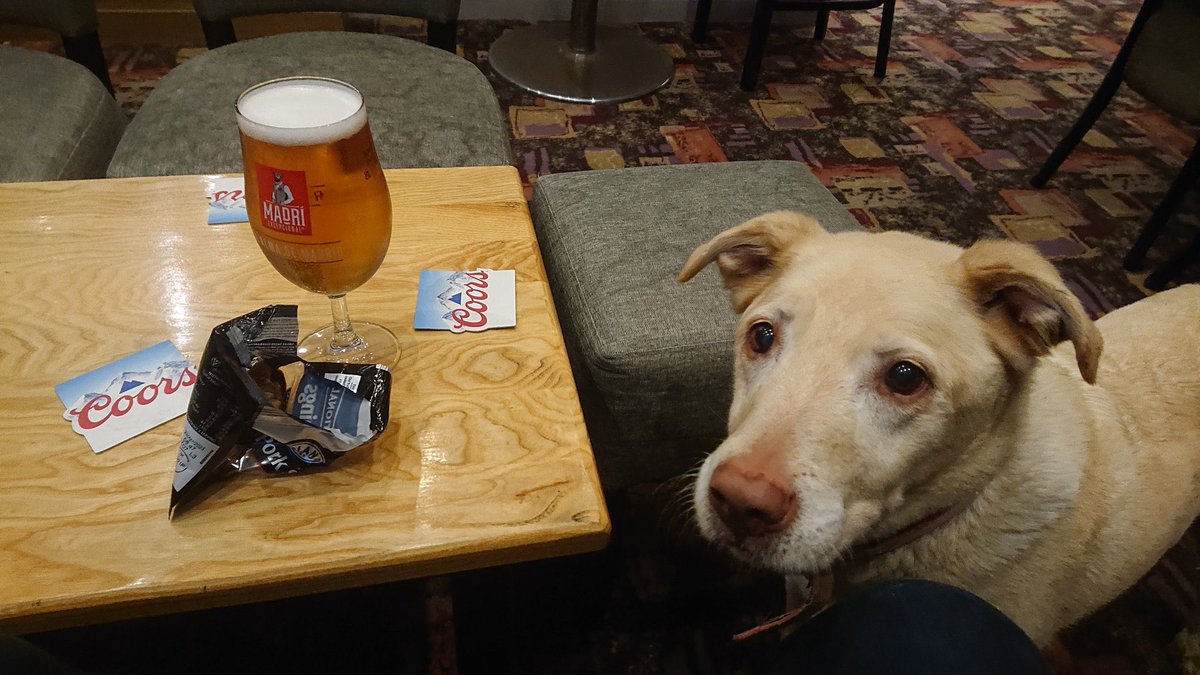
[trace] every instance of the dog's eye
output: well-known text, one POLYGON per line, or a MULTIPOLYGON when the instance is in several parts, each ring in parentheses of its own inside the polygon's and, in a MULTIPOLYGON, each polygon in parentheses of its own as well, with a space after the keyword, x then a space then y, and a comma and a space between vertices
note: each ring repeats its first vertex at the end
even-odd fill
POLYGON ((750 345, 754 352, 761 354, 768 352, 773 345, 775 336, 773 327, 770 323, 764 322, 758 322, 753 325, 750 330, 750 345))
POLYGON ((910 361, 898 361, 886 373, 884 377, 884 383, 890 392, 902 396, 910 396, 919 392, 928 384, 928 376, 922 368, 910 361))

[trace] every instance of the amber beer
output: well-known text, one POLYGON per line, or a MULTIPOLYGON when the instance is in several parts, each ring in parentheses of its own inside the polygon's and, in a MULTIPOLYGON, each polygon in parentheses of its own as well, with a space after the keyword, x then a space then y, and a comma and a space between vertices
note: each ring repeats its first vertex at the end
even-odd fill
POLYGON ((344 295, 370 279, 386 256, 391 234, 391 206, 388 190, 371 135, 362 96, 353 86, 334 80, 304 77, 273 80, 250 88, 238 98, 237 109, 244 164, 246 202, 251 225, 261 250, 281 275, 305 289, 329 296, 344 295))

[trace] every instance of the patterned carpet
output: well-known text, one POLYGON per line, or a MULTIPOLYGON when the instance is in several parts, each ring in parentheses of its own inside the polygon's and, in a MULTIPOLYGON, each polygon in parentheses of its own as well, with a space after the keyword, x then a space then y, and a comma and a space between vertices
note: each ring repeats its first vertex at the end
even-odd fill
MULTIPOLYGON (((964 245, 980 237, 1009 237, 1033 243, 1056 262, 1090 310, 1096 315, 1144 296, 1139 277, 1127 277, 1119 262, 1193 145, 1197 130, 1179 123, 1125 87, 1046 190, 1032 190, 1027 182, 1082 109, 1115 54, 1137 8, 1132 2, 1054 1, 930 2, 910 2, 899 10, 888 76, 882 83, 870 77, 878 31, 878 12, 834 13, 824 42, 809 41, 811 29, 778 27, 772 35, 759 88, 748 94, 736 88, 747 31, 745 26, 716 26, 707 45, 692 44, 687 25, 643 25, 641 29, 671 52, 676 61, 676 78, 666 90, 640 101, 614 106, 571 105, 544 100, 520 91, 487 70, 485 49, 503 28, 494 23, 469 25, 463 34, 464 53, 490 75, 511 122, 514 149, 527 183, 546 173, 667 163, 779 159, 803 161, 867 227, 916 231, 964 245)), ((1171 251, 1172 242, 1165 239, 1159 250, 1171 251)))
MULTIPOLYGON (((1117 51, 1137 8, 1132 0, 911 0, 899 6, 888 77, 880 83, 871 78, 879 11, 833 13, 825 41, 810 41, 811 28, 775 27, 759 87, 749 94, 736 88, 748 26, 715 25, 708 44, 694 45, 684 24, 642 24, 641 29, 675 57, 676 77, 667 89, 639 101, 609 106, 569 105, 534 97, 501 80, 487 65, 487 47, 513 22, 462 22, 459 35, 462 54, 486 72, 510 121, 514 153, 527 190, 542 174, 671 163, 779 159, 805 162, 866 227, 920 232, 963 245, 982 237, 1009 237, 1030 242, 1053 259, 1094 316, 1145 296, 1139 276, 1126 275, 1119 263, 1198 135, 1125 88, 1046 190, 1031 190, 1027 181, 1076 117, 1117 51)), ((612 508, 619 540, 603 555, 461 576, 454 581, 454 628, 447 627, 449 591, 443 585, 402 587, 394 604, 380 602, 378 593, 325 596, 299 609, 296 603, 189 615, 181 625, 170 620, 125 624, 98 634, 106 645, 146 631, 194 631, 196 625, 268 622, 280 606, 298 621, 320 622, 333 611, 344 628, 316 641, 266 635, 244 664, 321 666, 320 647, 340 639, 345 658, 369 672, 379 663, 428 664, 428 673, 453 673, 457 665, 442 649, 457 634, 462 672, 649 673, 749 672, 764 650, 730 644, 727 636, 780 609, 779 584, 736 568, 690 537, 685 514, 663 517, 664 491, 636 493, 612 508), (412 603, 423 597, 430 616, 384 619, 391 607, 412 603), (360 611, 344 609, 366 596, 375 603, 360 611), (409 633, 425 621, 428 640, 409 633), (679 535, 659 537, 662 526, 679 535), (270 656, 272 646, 290 656, 270 656)), ((1158 609, 1135 592, 1072 633, 1069 643, 1092 673, 1178 673, 1179 656, 1165 646, 1176 628, 1158 609)), ((133 115, 163 74, 204 49, 200 45, 106 46, 124 110, 133 115)), ((421 22, 348 17, 347 27, 424 38, 421 22)), ((1152 264, 1180 243, 1198 220, 1184 214, 1152 253, 1152 264)), ((46 636, 42 643, 69 652, 89 640, 74 633, 46 636)), ((114 672, 153 672, 153 658, 113 667, 126 653, 100 665, 114 672)), ((182 654, 195 662, 177 672, 205 672, 214 661, 196 646, 182 654)))
MULTIPOLYGON (((706 44, 694 44, 684 24, 641 24, 641 29, 675 57, 676 73, 671 85, 653 96, 620 105, 574 105, 547 100, 519 90, 489 69, 487 47, 514 22, 468 21, 460 25, 460 53, 487 74, 509 119, 514 153, 527 188, 542 174, 670 163, 779 159, 805 162, 866 227, 914 231, 966 245, 980 237, 1009 237, 1033 243, 1055 261, 1093 314, 1098 315, 1144 296, 1140 275, 1126 275, 1119 262, 1177 171, 1199 133, 1124 88, 1046 190, 1032 190, 1027 182, 1082 109, 1118 49, 1138 6, 1129 0, 913 0, 899 6, 887 78, 880 83, 870 76, 878 33, 879 11, 832 13, 827 39, 815 43, 808 27, 777 26, 772 33, 758 89, 747 94, 736 87, 748 28, 743 25, 715 25, 706 44)), ((110 45, 106 49, 121 106, 132 116, 169 68, 203 51, 201 45, 135 46, 110 45)), ((347 17, 347 27, 424 39, 422 21, 347 17)), ((1198 219, 1183 215, 1156 248, 1169 253, 1198 219)), ((1186 214, 1198 212, 1194 200, 1181 209, 1186 214)), ((1160 262, 1164 254, 1155 251, 1149 262, 1160 262)), ((26 46, 57 49, 48 42, 26 46)))

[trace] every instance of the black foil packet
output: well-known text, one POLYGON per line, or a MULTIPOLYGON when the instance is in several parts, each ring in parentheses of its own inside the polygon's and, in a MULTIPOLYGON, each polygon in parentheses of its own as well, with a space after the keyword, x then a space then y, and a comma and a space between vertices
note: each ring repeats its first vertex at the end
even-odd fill
POLYGON ((214 327, 203 354, 187 413, 173 481, 169 518, 194 502, 208 486, 235 473, 257 467, 271 475, 302 473, 328 465, 347 451, 369 442, 387 426, 391 376, 386 366, 306 362, 295 356, 298 336, 297 306, 273 304, 214 327))

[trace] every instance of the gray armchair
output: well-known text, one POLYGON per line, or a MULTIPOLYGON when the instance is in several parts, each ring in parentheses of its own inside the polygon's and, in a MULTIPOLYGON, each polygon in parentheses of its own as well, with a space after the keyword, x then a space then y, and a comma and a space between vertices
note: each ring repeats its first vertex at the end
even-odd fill
MULTIPOLYGON (((1034 187, 1042 188, 1076 147, 1123 83, 1152 103, 1178 118, 1193 125, 1200 124, 1200 19, 1200 3, 1195 0, 1144 0, 1124 42, 1104 79, 1076 122, 1052 152, 1031 182, 1034 187)), ((1136 271, 1144 267, 1146 255, 1189 191, 1194 188, 1200 176, 1200 139, 1198 139, 1170 187, 1146 222, 1123 262, 1127 270, 1136 271)), ((1200 232, 1196 232, 1187 246, 1173 254, 1166 263, 1146 277, 1145 286, 1152 290, 1161 290, 1193 260, 1200 257, 1200 232)))
MULTIPOLYGON (((219 46, 176 67, 159 83, 128 128, 109 168, 109 177, 241 172, 242 166, 233 102, 244 89, 263 80, 295 75, 321 75, 347 81, 363 92, 375 142, 384 168, 512 164, 507 127, 487 78, 471 63, 443 50, 399 37, 348 32, 304 32, 271 36, 219 46)), ((195 0, 211 42, 233 37, 231 28, 216 27, 234 15, 317 9, 405 15, 419 12, 452 25, 459 0, 328 0, 261 0, 254 2, 195 0)))
POLYGON ((80 63, 50 54, 0 44, 0 119, 5 120, 0 130, 0 182, 37 181, 103 177, 127 121, 112 95, 106 65, 96 32, 96 11, 93 2, 78 0, 54 0, 43 2, 0 0, 0 23, 51 28, 61 34, 66 53, 80 63))

